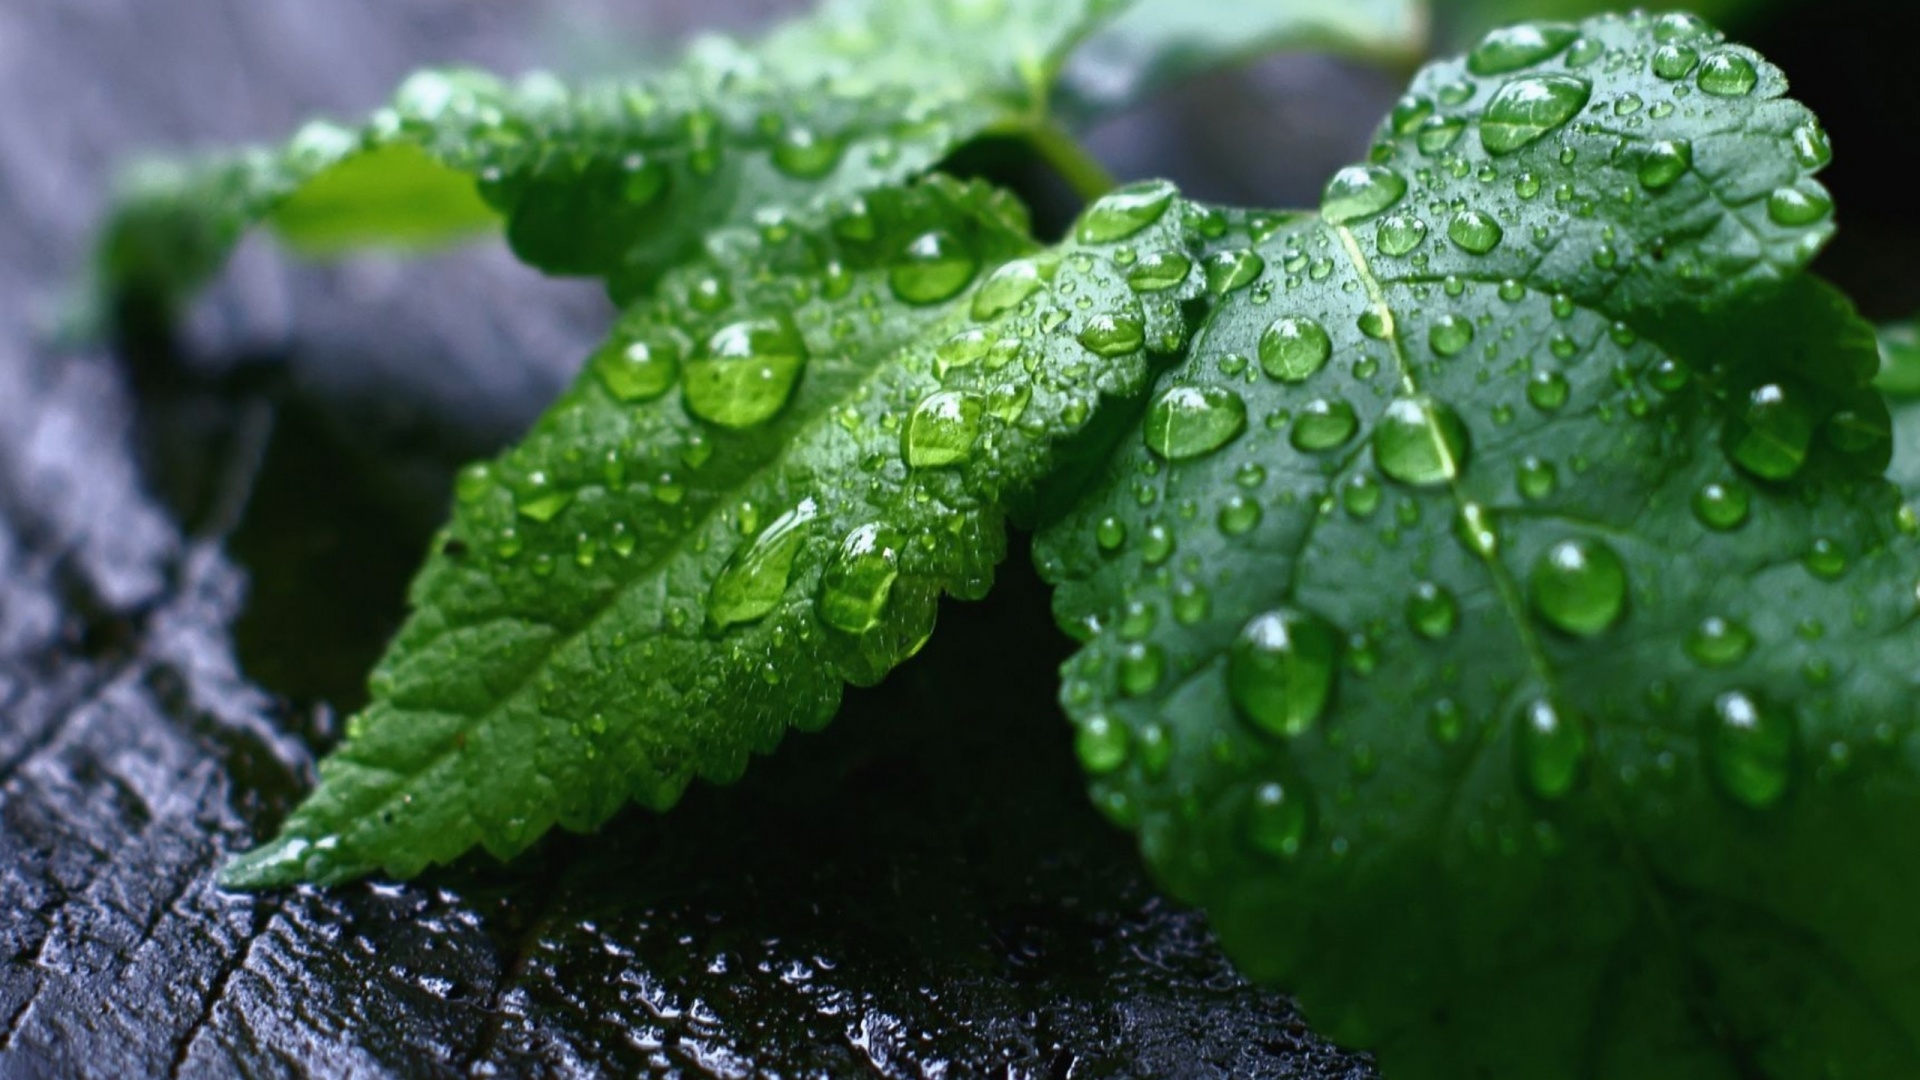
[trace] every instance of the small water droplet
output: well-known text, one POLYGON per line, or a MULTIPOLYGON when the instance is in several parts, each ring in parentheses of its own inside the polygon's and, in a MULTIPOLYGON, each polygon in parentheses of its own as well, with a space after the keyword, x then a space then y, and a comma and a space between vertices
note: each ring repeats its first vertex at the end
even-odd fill
POLYGON ((1790 715, 1764 708, 1745 693, 1734 691, 1718 696, 1705 717, 1708 758, 1716 784, 1732 799, 1753 809, 1766 809, 1781 800, 1791 780, 1796 728, 1790 715))
POLYGON ((728 560, 709 591, 708 616, 716 628, 758 620, 773 610, 785 593, 795 560, 819 512, 818 503, 809 498, 774 520, 759 536, 736 551, 728 560))
POLYGON ((1217 515, 1217 523, 1223 534, 1230 536, 1242 536, 1253 530, 1262 521, 1263 511, 1258 501, 1236 493, 1223 503, 1217 515))
POLYGON ((1686 652, 1696 662, 1707 667, 1725 667, 1740 663, 1751 651, 1754 644, 1753 635, 1743 624, 1717 616, 1710 616, 1702 621, 1690 635, 1686 644, 1686 652))
POLYGON ((1747 521, 1750 509, 1750 496, 1746 488, 1736 483, 1714 483, 1704 484, 1696 494, 1693 503, 1694 514, 1703 525, 1719 531, 1729 531, 1738 528, 1747 521))
POLYGON ((1458 623, 1458 605, 1452 593, 1443 586, 1430 582, 1420 582, 1414 589, 1407 602, 1406 615, 1409 623, 1418 634, 1431 640, 1437 640, 1452 634, 1458 623))
POLYGON ((1578 539, 1558 542, 1541 555, 1534 565, 1530 577, 1534 606, 1548 622, 1567 633, 1593 638, 1616 625, 1624 612, 1627 596, 1627 574, 1617 554, 1601 540, 1578 539))
POLYGON ((1095 244, 1112 243, 1136 234, 1160 219, 1165 213, 1177 193, 1176 187, 1169 182, 1156 180, 1133 184, 1117 189, 1098 200, 1082 214, 1075 233, 1082 243, 1095 244))
POLYGON ((1327 707, 1334 685, 1337 638, 1332 628, 1317 616, 1292 608, 1280 608, 1254 617, 1242 628, 1231 649, 1227 673, 1230 696, 1244 718, 1263 731, 1279 737, 1296 737, 1312 729, 1327 707))
POLYGON ((1131 739, 1127 727, 1104 713, 1096 713, 1080 723, 1075 740, 1075 751, 1082 765, 1090 774, 1101 775, 1113 772, 1125 764, 1128 759, 1131 739))
POLYGON ((924 398, 916 405, 902 431, 901 452, 908 465, 914 468, 939 468, 962 464, 972 457, 986 403, 979 395, 962 391, 939 391, 924 398))
POLYGON ((1448 116, 1433 116, 1421 124, 1416 137, 1416 144, 1420 152, 1428 156, 1438 155, 1450 149, 1464 132, 1467 123, 1461 118, 1448 116))
POLYGON ((1416 487, 1442 485, 1457 478, 1466 467, 1469 451, 1468 429, 1455 411, 1446 404, 1424 396, 1401 397, 1390 403, 1373 433, 1372 446, 1375 461, 1385 475, 1401 483, 1416 487))
POLYGON ((1340 170, 1327 185, 1322 198, 1322 217, 1332 225, 1344 225, 1367 219, 1390 209, 1404 197, 1408 184, 1400 174, 1383 166, 1352 166, 1340 170))
POLYGON ((496 476, 492 466, 484 462, 476 462, 461 469, 455 478, 455 497, 461 504, 472 504, 483 500, 497 488, 496 476))
POLYGON ((1810 120, 1793 131, 1792 138, 1796 158, 1803 167, 1814 170, 1831 162, 1832 153, 1830 140, 1824 129, 1816 122, 1810 120))
POLYGON ((1493 217, 1478 210, 1468 209, 1459 212, 1450 220, 1448 232, 1449 238, 1462 249, 1473 255, 1484 255, 1499 245, 1503 238, 1503 229, 1493 217))
POLYGON ((898 573, 899 553, 905 546, 904 537, 897 531, 875 522, 857 527, 847 535, 823 573, 816 599, 816 612, 827 625, 851 634, 863 634, 879 624, 898 573))
POLYGON ((1164 653, 1157 644, 1136 642, 1129 645, 1122 651, 1118 670, 1120 690, 1128 696, 1137 697, 1152 693, 1162 682, 1165 668, 1164 653))
POLYGON ((844 141, 830 135, 825 135, 805 126, 793 125, 785 128, 774 141, 771 155, 775 168, 795 178, 810 179, 821 177, 832 171, 839 161, 844 149, 844 141))
POLYGON ((1147 415, 1144 434, 1146 445, 1162 457, 1177 461, 1203 456, 1218 449, 1240 435, 1246 427, 1246 406, 1243 398, 1232 390, 1219 387, 1178 386, 1166 390, 1154 401, 1147 415))
POLYGON ((1543 369, 1535 372, 1528 382, 1526 392, 1529 402, 1538 409, 1549 412, 1557 410, 1565 405, 1570 395, 1570 387, 1566 378, 1557 372, 1543 369))
POLYGON ((1738 422, 1728 426, 1728 453, 1735 464, 1755 476, 1765 480, 1784 481, 1794 477, 1806 462, 1814 431, 1814 421, 1799 397, 1780 384, 1766 384, 1751 391, 1738 422))
POLYGON ((1580 719, 1544 697, 1529 702, 1520 709, 1517 719, 1518 733, 1516 744, 1519 771, 1528 789, 1541 799, 1556 800, 1567 795, 1580 780, 1589 751, 1589 740, 1580 719))
POLYGON ((1493 156, 1509 155, 1539 140, 1565 124, 1584 108, 1591 94, 1592 84, 1584 78, 1565 75, 1548 75, 1511 80, 1501 87, 1488 103, 1482 115, 1480 130, 1482 145, 1493 156))
POLYGON ((1310 453, 1330 450, 1345 444, 1357 433, 1358 419, 1355 411, 1349 403, 1339 398, 1323 398, 1310 401, 1301 407, 1295 419, 1290 436, 1291 445, 1301 451, 1310 453))
POLYGON ((1530 455, 1522 460, 1516 472, 1516 486, 1524 498, 1535 501, 1549 497, 1556 492, 1558 484, 1558 475, 1556 467, 1552 463, 1530 455))
POLYGON ((1291 859, 1298 855, 1308 835, 1310 820, 1308 802, 1300 785, 1269 782, 1255 788, 1246 810, 1245 827, 1247 839, 1258 851, 1284 859, 1291 859))
POLYGON ((1442 357, 1455 357, 1471 344, 1475 336, 1475 331, 1471 320, 1455 314, 1446 314, 1435 321, 1429 332, 1429 345, 1435 354, 1442 357))
POLYGON ((1330 337, 1322 325, 1310 317, 1284 316, 1274 321, 1263 333, 1258 345, 1259 358, 1262 369, 1271 377, 1282 382, 1301 382, 1321 370, 1331 357, 1332 345, 1330 337))
POLYGON ((1837 580, 1845 575, 1848 568, 1848 559, 1844 551, 1833 541, 1824 537, 1815 539, 1809 549, 1804 561, 1809 571, 1817 577, 1830 581, 1837 580))
POLYGON ((701 419, 729 428, 747 428, 771 418, 786 405, 810 356, 804 341, 789 316, 781 315, 733 322, 712 335, 686 367, 682 391, 688 410, 701 419))
POLYGON ((1108 552, 1116 551, 1124 545, 1128 531, 1126 525, 1116 517, 1108 516, 1103 518, 1096 524, 1096 542, 1101 549, 1108 552))
POLYGON ((944 230, 932 230, 918 236, 908 243, 888 273, 889 285, 896 297, 909 304, 922 305, 944 301, 959 293, 973 278, 979 267, 978 258, 963 243, 944 230))

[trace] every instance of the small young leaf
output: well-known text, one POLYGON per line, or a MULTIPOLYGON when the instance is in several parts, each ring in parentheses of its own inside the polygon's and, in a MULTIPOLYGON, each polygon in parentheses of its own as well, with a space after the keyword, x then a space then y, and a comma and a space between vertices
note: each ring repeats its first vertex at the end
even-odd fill
MULTIPOLYGON (((371 680, 374 699, 321 768, 321 784, 274 842, 236 861, 224 878, 235 887, 341 880, 380 870, 403 877, 480 844, 506 858, 556 824, 590 830, 630 798, 657 809, 670 806, 693 777, 730 781, 789 726, 819 726, 835 711, 843 682, 872 683, 926 641, 940 593, 978 598, 1005 548, 1004 519, 1052 468, 1055 444, 1088 426, 1104 400, 1139 396, 1148 378, 1148 352, 1177 352, 1188 329, 1182 304, 1200 290, 1196 275, 1168 275, 1148 290, 1123 270, 1068 248, 1036 254, 1017 205, 997 192, 936 177, 913 189, 875 192, 854 211, 714 234, 704 259, 668 274, 656 296, 631 308, 578 381, 515 450, 461 475, 454 515, 412 591, 414 613, 371 680)), ((1173 189, 1162 185, 1117 193, 1106 231, 1149 251, 1186 249, 1186 218, 1167 212, 1173 189)))
POLYGON ((476 70, 426 71, 409 78, 386 107, 357 129, 316 121, 278 151, 249 151, 184 167, 152 165, 133 173, 101 248, 104 286, 178 305, 206 282, 247 228, 266 219, 299 248, 325 252, 368 241, 419 245, 453 239, 500 218, 519 257, 547 272, 607 277, 617 299, 630 299, 680 258, 696 251, 705 231, 841 200, 922 174, 961 145, 989 131, 1019 133, 1045 125, 1051 85, 1069 47, 1116 6, 1116 0, 959 0, 937 3, 847 0, 776 32, 750 52, 714 38, 699 42, 680 66, 649 79, 570 88, 539 74, 510 85, 476 70))
POLYGON ((1089 640, 1065 668, 1063 695, 1101 809, 1140 833, 1144 854, 1174 893, 1202 905, 1245 971, 1293 990, 1318 1026, 1377 1053, 1396 1079, 1920 1076, 1920 941, 1908 926, 1920 889, 1910 836, 1920 813, 1920 538, 1881 473, 1890 451, 1886 407, 1865 385, 1876 365, 1871 333, 1833 290, 1800 272, 1827 234, 1823 137, 1772 66, 1693 21, 1642 16, 1498 32, 1465 60, 1429 67, 1383 129, 1369 163, 1336 175, 1316 219, 1245 215, 1188 258, 1218 272, 1223 291, 1181 363, 1159 378, 1139 430, 1085 503, 1041 533, 1038 557, 1063 623, 1089 640))

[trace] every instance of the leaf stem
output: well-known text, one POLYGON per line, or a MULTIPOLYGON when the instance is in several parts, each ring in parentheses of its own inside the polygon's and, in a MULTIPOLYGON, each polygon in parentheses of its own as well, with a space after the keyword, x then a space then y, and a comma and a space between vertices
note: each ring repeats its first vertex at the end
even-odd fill
POLYGON ((1076 139, 1055 121, 1048 119, 1034 123, 1025 130, 1027 138, 1044 159, 1082 199, 1091 202, 1117 187, 1118 182, 1105 166, 1076 139))

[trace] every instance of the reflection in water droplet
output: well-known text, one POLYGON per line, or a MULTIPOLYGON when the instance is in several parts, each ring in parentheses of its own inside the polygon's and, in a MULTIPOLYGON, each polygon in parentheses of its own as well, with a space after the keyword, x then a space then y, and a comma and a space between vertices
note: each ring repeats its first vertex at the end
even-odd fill
POLYGON ((1169 251, 1150 253, 1141 257, 1127 274, 1127 281, 1130 288, 1139 293, 1153 293, 1170 289, 1184 282, 1191 270, 1191 260, 1183 254, 1169 251))
POLYGON ((1415 250, 1424 241, 1429 228, 1421 218, 1406 214, 1396 214, 1383 219, 1376 232, 1376 242, 1381 254, 1394 257, 1404 256, 1415 250))
POLYGON ((1746 694, 1737 691, 1719 695, 1708 712, 1705 721, 1709 764, 1718 787, 1735 801, 1754 809, 1765 809, 1777 803, 1786 792, 1791 779, 1797 728, 1789 714, 1766 709, 1746 694))
POLYGON ((1805 463, 1814 434, 1814 420, 1799 397, 1780 384, 1766 384, 1751 391, 1738 422, 1728 426, 1728 453, 1735 464, 1756 477, 1767 480, 1784 481, 1796 475, 1805 463))
POLYGON ((1308 317, 1284 316, 1274 321, 1263 333, 1258 345, 1259 359, 1263 370, 1270 376, 1283 382, 1301 382, 1323 368, 1331 356, 1332 346, 1330 336, 1320 323, 1308 317))
POLYGON ((940 391, 926 397, 915 406, 902 432, 901 452, 908 465, 914 468, 938 468, 962 464, 972 457, 985 407, 983 399, 972 393, 960 391, 940 391))
POLYGON ((1512 154, 1544 137, 1565 124, 1586 106, 1593 86, 1587 79, 1566 75, 1546 75, 1512 80, 1501 87, 1487 104, 1480 123, 1481 143, 1489 154, 1497 156, 1512 154))
POLYGON ((1387 477, 1411 486, 1436 486, 1456 479, 1468 465, 1469 439, 1465 424, 1450 406, 1424 396, 1396 398, 1387 408, 1373 433, 1372 448, 1376 463, 1387 477))
POLYGON ((1700 67, 1697 84, 1703 92, 1722 97, 1738 97, 1750 94, 1757 82, 1757 73, 1752 63, 1742 55, 1728 50, 1709 55, 1700 67))
POLYGON ((758 537, 735 552, 725 565, 709 591, 708 617, 716 628, 758 620, 773 610, 784 594, 795 562, 820 508, 811 497, 773 521, 758 537))
POLYGON ((1475 336, 1474 326, 1468 318, 1448 313, 1435 321, 1429 332, 1429 346, 1435 354, 1442 357, 1455 357, 1471 344, 1475 336))
POLYGON ((1215 295, 1223 296, 1251 283, 1261 274, 1265 267, 1265 259, 1250 249, 1238 248, 1215 252, 1204 261, 1204 271, 1208 290, 1215 295))
POLYGON ((1499 245, 1503 238, 1503 230, 1495 219, 1481 211, 1469 209, 1460 211, 1450 220, 1448 232, 1449 238, 1462 249, 1473 255, 1484 255, 1499 245))
POLYGON ((682 392, 689 411, 701 419, 729 428, 747 428, 771 418, 785 406, 810 356, 804 341, 788 316, 782 315, 737 321, 714 333, 686 367, 682 392))
POLYGON ((1335 631, 1317 616, 1292 608, 1280 608, 1252 618, 1242 629, 1232 647, 1229 658, 1228 683, 1231 698, 1243 717, 1261 730, 1279 737, 1296 737, 1312 729, 1325 710, 1332 693, 1337 645, 1335 631))
POLYGON ((1570 634, 1589 637, 1605 632, 1618 622, 1625 609, 1628 578, 1617 554, 1601 540, 1575 539, 1554 544, 1535 562, 1530 579, 1535 607, 1549 623, 1570 634))
POLYGON ((1810 185, 1808 190, 1792 187, 1783 187, 1771 192, 1767 206, 1769 219, 1783 227, 1802 227, 1813 224, 1827 217, 1833 210, 1832 200, 1819 185, 1810 185))
POLYGON ((1652 70, 1659 78, 1674 81, 1684 78, 1698 62, 1698 53, 1690 47, 1678 45, 1664 45, 1654 52, 1651 64, 1652 70))
POLYGON ((905 546, 904 537, 897 531, 883 525, 870 523, 858 527, 846 536, 822 576, 816 600, 816 610, 823 622, 846 633, 861 634, 879 625, 898 573, 899 553, 905 546))
POLYGON ((1144 344, 1144 325, 1138 316, 1126 313, 1097 315, 1090 319, 1076 339, 1090 351, 1103 358, 1116 358, 1139 350, 1144 344))
POLYGON ((1750 496, 1746 488, 1736 483, 1710 483, 1702 486, 1695 496, 1693 503, 1694 512, 1703 525, 1721 531, 1736 529, 1747 521, 1750 505, 1750 496))
POLYGON ((1246 405, 1241 396, 1232 390, 1219 387, 1177 386, 1164 391, 1154 402, 1147 415, 1144 434, 1146 445, 1156 453, 1170 460, 1184 460, 1211 453, 1240 435, 1246 427, 1246 405))

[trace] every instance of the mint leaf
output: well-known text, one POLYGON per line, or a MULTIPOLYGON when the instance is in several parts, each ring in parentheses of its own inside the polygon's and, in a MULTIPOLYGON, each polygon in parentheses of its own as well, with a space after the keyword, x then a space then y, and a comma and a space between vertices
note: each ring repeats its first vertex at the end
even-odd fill
POLYGON ((421 72, 400 88, 392 103, 357 128, 316 121, 279 150, 252 150, 184 166, 156 164, 134 172, 102 245, 101 275, 108 290, 179 306, 207 281, 245 230, 266 220, 297 248, 323 253, 370 241, 416 246, 458 238, 499 219, 517 255, 547 272, 605 277, 620 300, 634 297, 675 261, 697 251, 704 231, 822 206, 922 174, 958 147, 986 133, 1022 134, 1048 128, 1048 96, 1067 49, 1115 6, 1115 0, 965 0, 932 4, 847 0, 774 33, 750 51, 716 38, 699 41, 679 66, 648 79, 568 88, 549 75, 532 75, 511 84, 469 69, 421 72))
POLYGON ((1228 232, 1187 256, 1237 284, 1207 315, 1180 364, 1160 376, 1133 436, 1080 506, 1041 533, 1038 557, 1062 622, 1088 641, 1065 668, 1062 696, 1100 807, 1139 834, 1145 856, 1174 894, 1201 905, 1244 970, 1296 992, 1311 1020, 1338 1039, 1374 1049, 1393 1078, 1902 1076, 1920 1072, 1920 945, 1908 926, 1920 889, 1909 833, 1920 816, 1920 546, 1912 513, 1880 475, 1890 450, 1885 405, 1866 386, 1877 364, 1871 332, 1838 294, 1801 271, 1829 232, 1824 136, 1772 66, 1691 19, 1638 16, 1501 30, 1464 59, 1428 67, 1382 129, 1369 163, 1337 174, 1316 217, 1232 216, 1228 232))
MULTIPOLYGON (((238 887, 346 879, 379 870, 404 877, 480 844, 506 858, 554 825, 591 830, 629 799, 663 810, 694 777, 728 782, 790 726, 815 727, 833 715, 844 682, 873 683, 927 640, 940 594, 980 597, 1005 549, 1004 519, 1053 467, 1056 445, 1091 425, 1103 400, 1139 396, 1148 381, 1147 351, 1176 352, 1187 329, 1182 305, 1199 287, 1179 277, 1138 295, 1139 276, 1067 249, 1037 254, 1018 206, 999 192, 935 177, 913 189, 875 192, 855 210, 713 235, 702 260, 669 273, 656 296, 629 309, 584 374, 516 449, 461 476, 454 515, 411 592, 415 611, 372 679, 373 702, 349 724, 347 742, 321 765, 321 783, 272 843, 235 861, 223 880, 238 887)), ((1100 237, 1129 233, 1140 244, 1179 250, 1186 218, 1167 212, 1173 189, 1160 184, 1120 193, 1100 237)))
POLYGON ((1063 90, 1084 111, 1111 110, 1142 99, 1164 84, 1285 48, 1314 48, 1411 61, 1423 47, 1427 13, 1423 0, 1294 0, 1288 3, 1247 0, 1198 4, 1181 0, 1136 0, 1074 53, 1064 75, 1063 90))

